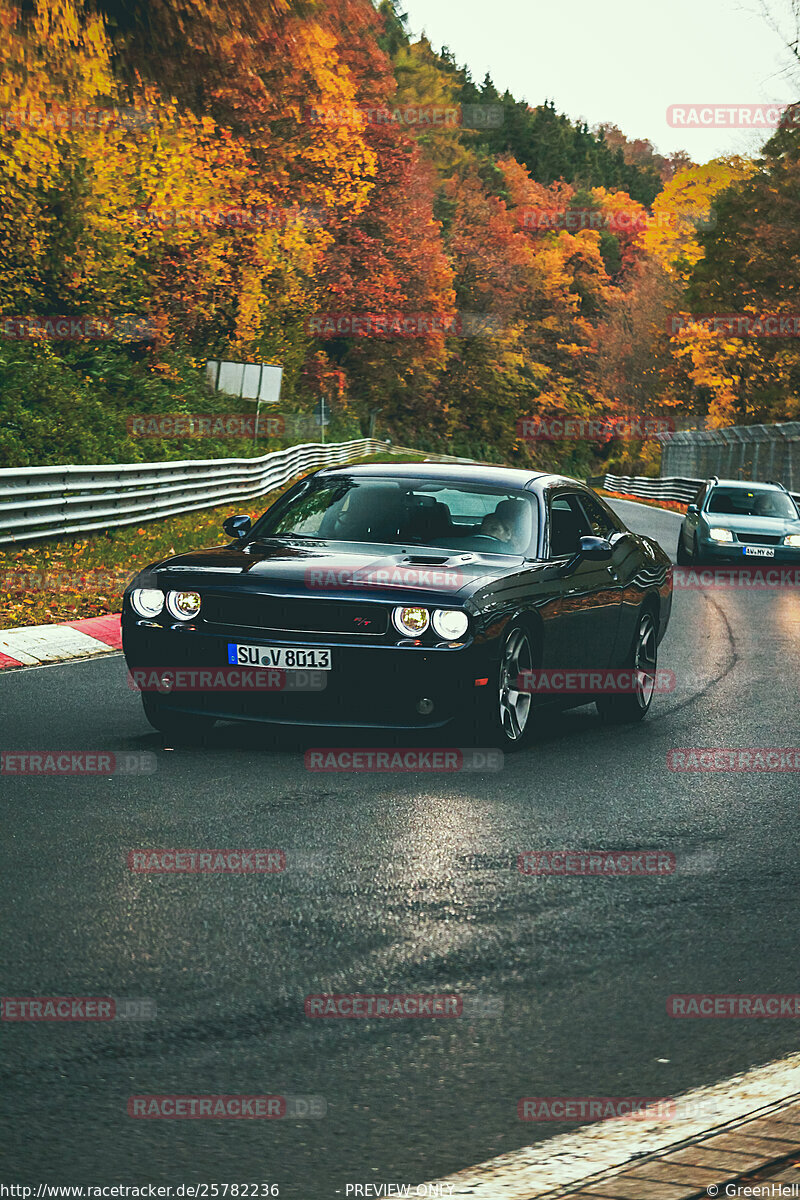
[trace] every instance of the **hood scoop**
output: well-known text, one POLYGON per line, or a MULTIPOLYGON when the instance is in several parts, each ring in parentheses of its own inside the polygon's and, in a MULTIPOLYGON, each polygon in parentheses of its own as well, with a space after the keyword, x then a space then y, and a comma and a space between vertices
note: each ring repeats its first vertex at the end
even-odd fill
POLYGON ((453 555, 436 555, 410 554, 403 557, 401 561, 405 563, 430 566, 443 565, 447 564, 451 559, 453 555))

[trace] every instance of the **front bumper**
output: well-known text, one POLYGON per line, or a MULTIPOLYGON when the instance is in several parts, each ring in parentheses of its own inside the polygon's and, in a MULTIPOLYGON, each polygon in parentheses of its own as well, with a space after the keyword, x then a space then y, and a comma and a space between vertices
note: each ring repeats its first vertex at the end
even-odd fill
POLYGON ((165 710, 213 716, 219 719, 276 724, 409 730, 442 728, 466 714, 476 692, 474 679, 490 675, 488 644, 468 641, 460 648, 355 644, 332 637, 323 642, 304 640, 301 634, 288 637, 265 636, 253 630, 206 633, 201 627, 175 629, 139 619, 129 612, 122 619, 123 648, 128 668, 199 669, 216 668, 218 672, 229 671, 228 643, 275 647, 286 646, 331 649, 332 670, 315 673, 325 679, 325 690, 257 689, 252 686, 196 691, 151 692, 165 710), (416 706, 425 699, 433 704, 431 711, 420 713, 416 706))

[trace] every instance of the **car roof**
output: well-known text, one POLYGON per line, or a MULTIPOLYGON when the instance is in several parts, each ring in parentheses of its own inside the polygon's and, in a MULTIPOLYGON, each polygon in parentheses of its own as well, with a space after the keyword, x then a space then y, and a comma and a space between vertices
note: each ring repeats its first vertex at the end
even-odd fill
POLYGON ((469 482, 523 489, 535 481, 547 481, 560 478, 546 473, 485 464, 410 462, 372 464, 348 464, 323 469, 316 473, 317 477, 343 475, 357 477, 375 477, 387 479, 410 477, 448 482, 469 482))
POLYGON ((782 492, 786 490, 782 485, 764 481, 743 481, 739 479, 720 479, 710 478, 707 482, 717 487, 749 489, 758 488, 782 492))

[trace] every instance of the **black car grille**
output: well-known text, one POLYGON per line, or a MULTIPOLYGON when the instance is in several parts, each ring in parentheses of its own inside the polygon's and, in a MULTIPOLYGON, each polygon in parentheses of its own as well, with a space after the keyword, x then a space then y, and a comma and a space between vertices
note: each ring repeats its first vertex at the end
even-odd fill
POLYGON ((740 543, 746 544, 763 545, 779 545, 783 539, 779 536, 762 534, 749 534, 736 532, 735 535, 740 543))
POLYGON ((202 612, 206 623, 266 630, 273 632, 323 634, 345 634, 371 637, 384 635, 388 627, 388 611, 379 605, 316 599, 300 599, 259 595, 223 596, 206 595, 203 599, 202 612))

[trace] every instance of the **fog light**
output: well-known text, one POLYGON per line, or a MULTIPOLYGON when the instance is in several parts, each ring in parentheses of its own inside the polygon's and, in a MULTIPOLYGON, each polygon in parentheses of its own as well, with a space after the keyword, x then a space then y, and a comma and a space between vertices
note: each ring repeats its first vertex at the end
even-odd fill
POLYGON ((432 700, 428 698, 422 698, 417 702, 416 707, 417 712, 421 715, 430 715, 434 709, 434 704, 432 700))

